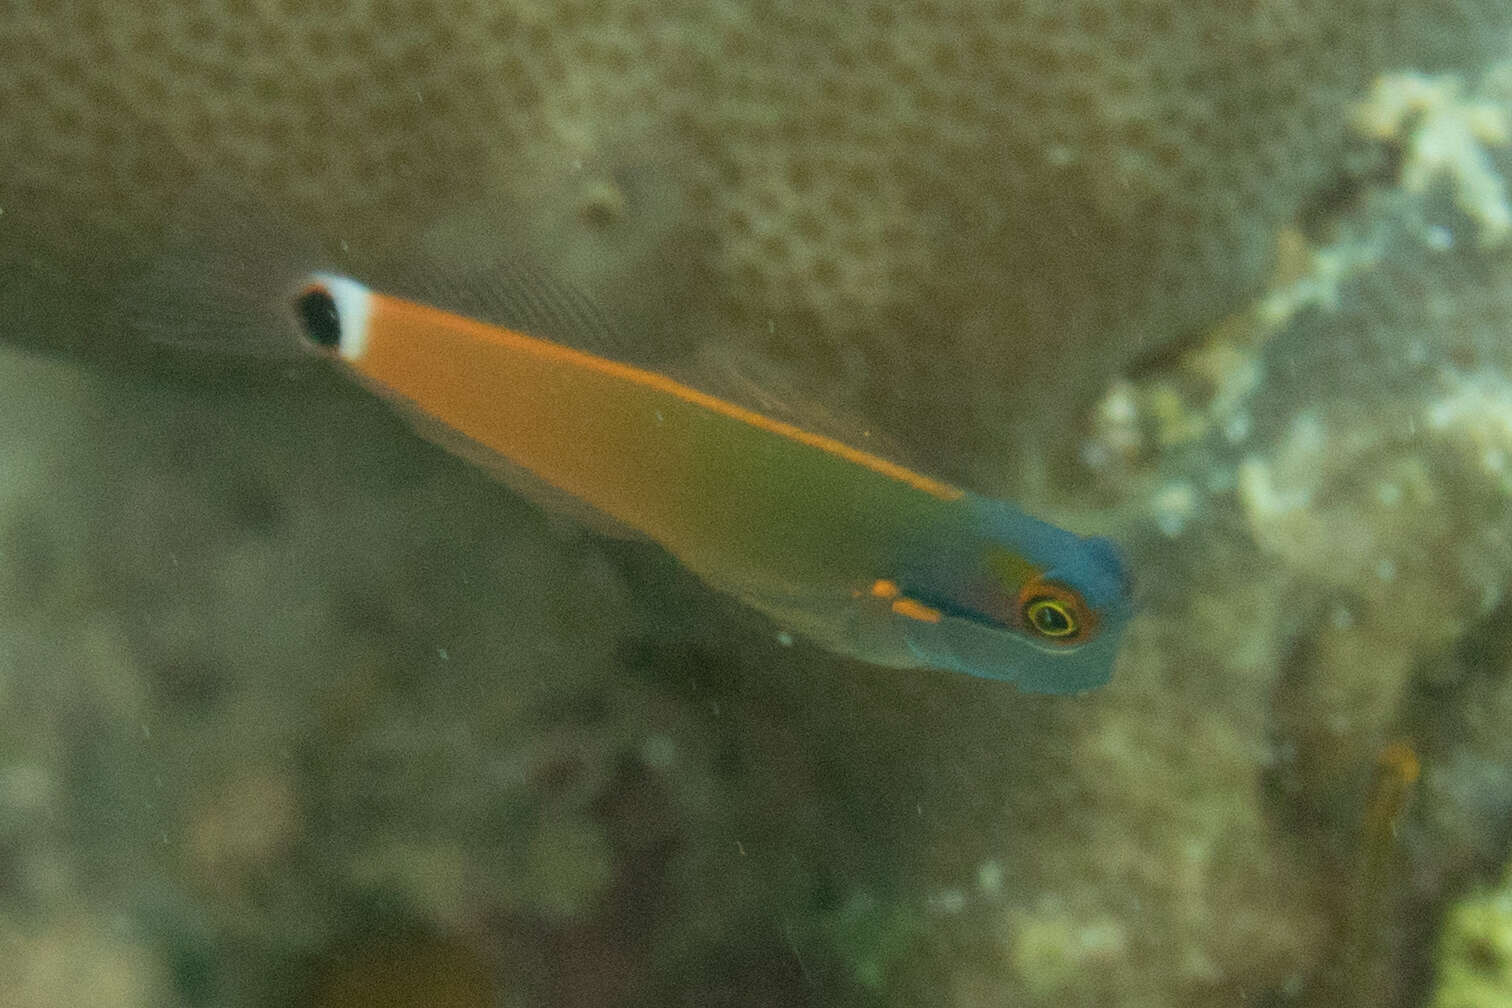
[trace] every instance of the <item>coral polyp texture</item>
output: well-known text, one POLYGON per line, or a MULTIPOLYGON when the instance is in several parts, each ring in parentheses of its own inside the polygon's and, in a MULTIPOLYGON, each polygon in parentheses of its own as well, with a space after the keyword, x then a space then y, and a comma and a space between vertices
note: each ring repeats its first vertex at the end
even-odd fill
POLYGON ((888 419, 926 424, 956 379, 999 401, 979 411, 1059 419, 1064 403, 1084 405, 1111 371, 1207 324, 1261 280, 1277 226, 1339 181, 1352 101, 1378 73, 1409 64, 1429 73, 1479 65, 1512 25, 1512 11, 1496 0, 1226 3, 1141 0, 813 4, 796 2, 449 2, 374 0, 332 7, 241 0, 195 3, 12 0, 0 6, 0 143, 6 232, 7 300, 34 301, 57 260, 108 272, 138 246, 148 254, 188 185, 247 191, 344 248, 354 264, 403 259, 418 232, 462 215, 489 221, 477 259, 523 247, 569 273, 603 301, 672 330, 716 331, 805 368, 815 384, 844 391, 888 419), (1026 409, 1020 400, 1047 381, 1057 392, 1026 409))

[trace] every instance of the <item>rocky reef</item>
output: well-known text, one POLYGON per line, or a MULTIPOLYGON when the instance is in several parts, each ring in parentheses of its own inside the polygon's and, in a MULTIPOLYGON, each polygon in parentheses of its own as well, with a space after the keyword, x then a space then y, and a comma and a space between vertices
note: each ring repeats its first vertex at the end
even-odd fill
MULTIPOLYGON (((377 0, 326 14, 284 3, 61 5, 17 0, 0 17, 0 63, 0 337, 0 421, 0 1003, 24 1006, 481 1005, 1491 1005, 1506 992, 1498 895, 1512 812, 1512 602, 1512 211, 1512 11, 1495 2, 1189 4, 483 4, 377 0), (1112 685, 1081 698, 1029 697, 1001 684, 864 666, 830 657, 705 587, 649 544, 604 539, 526 501, 420 439, 378 402, 315 366, 142 359, 141 307, 170 330, 184 307, 153 262, 256 208, 299 227, 333 264, 403 288, 440 269, 475 276, 524 248, 590 294, 627 333, 661 358, 722 347, 793 388, 867 418, 932 470, 1126 546, 1141 606, 1112 685)), ((195 245, 202 268, 229 249, 195 245)))

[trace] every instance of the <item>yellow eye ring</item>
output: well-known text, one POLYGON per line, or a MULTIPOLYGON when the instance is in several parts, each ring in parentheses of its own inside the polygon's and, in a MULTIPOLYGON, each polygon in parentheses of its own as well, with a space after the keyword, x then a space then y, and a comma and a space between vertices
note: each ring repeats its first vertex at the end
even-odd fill
POLYGON ((1030 601, 1025 607, 1024 614, 1026 624, 1036 632, 1048 638, 1059 639, 1075 636, 1079 628, 1075 616, 1067 605, 1058 599, 1041 597, 1030 601))
POLYGON ((1038 582, 1026 585, 1019 595, 1018 623, 1024 631, 1049 643, 1067 645, 1079 643, 1091 636, 1096 628, 1096 616, 1087 607, 1078 593, 1064 586, 1048 582, 1038 582))

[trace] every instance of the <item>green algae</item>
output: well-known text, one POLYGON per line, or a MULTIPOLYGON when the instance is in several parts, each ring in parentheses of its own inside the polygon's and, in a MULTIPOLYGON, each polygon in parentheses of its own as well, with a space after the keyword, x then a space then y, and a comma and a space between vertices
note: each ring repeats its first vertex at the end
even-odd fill
POLYGON ((1512 1003, 1512 880, 1506 880, 1499 888, 1472 893, 1454 904, 1445 916, 1436 952, 1437 980, 1429 1003, 1432 1008, 1501 1008, 1512 1003))

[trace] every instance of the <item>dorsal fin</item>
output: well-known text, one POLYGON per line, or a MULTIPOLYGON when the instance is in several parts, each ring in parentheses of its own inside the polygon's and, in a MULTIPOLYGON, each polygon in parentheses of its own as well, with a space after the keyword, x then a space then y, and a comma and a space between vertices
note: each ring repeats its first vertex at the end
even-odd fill
POLYGON ((898 444, 832 402, 821 406, 819 391, 801 388, 791 375, 757 353, 734 346, 723 333, 696 340, 697 352, 688 356, 685 342, 617 322, 577 287, 488 232, 490 216, 473 214, 460 235, 454 222, 406 243, 415 249, 376 254, 338 251, 256 196, 235 194, 215 185, 191 188, 166 229, 158 255, 129 269, 130 280, 114 296, 117 323, 138 338, 158 344, 225 355, 282 360, 301 356, 302 348, 291 322, 290 299, 309 272, 325 270, 349 273, 374 289, 517 330, 596 355, 661 372, 695 389, 906 466, 912 461, 898 444))
POLYGON ((571 285, 524 257, 501 259, 484 267, 471 267, 465 274, 433 260, 409 257, 402 270, 393 270, 394 282, 385 285, 381 275, 391 271, 380 269, 378 278, 364 281, 373 289, 545 339, 611 359, 636 358, 636 344, 627 338, 597 305, 571 285))
POLYGON ((485 200, 468 213, 440 222, 416 240, 420 253, 407 253, 402 261, 362 279, 368 287, 520 331, 601 357, 657 371, 692 388, 905 465, 912 461, 897 443, 826 395, 822 406, 820 390, 807 389, 769 359, 733 343, 726 333, 712 332, 670 335, 605 311, 596 299, 558 272, 511 248, 491 228, 510 231, 505 205, 485 200))
POLYGON ((678 369, 677 379, 688 385, 746 407, 771 418, 826 436, 849 446, 928 475, 935 475, 928 466, 920 467, 910 451, 878 425, 862 419, 859 410, 852 410, 832 396, 821 397, 819 391, 802 387, 789 372, 759 354, 715 337, 702 346, 695 361, 678 369))

